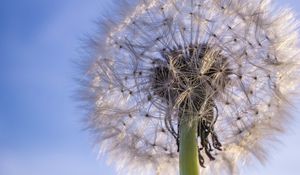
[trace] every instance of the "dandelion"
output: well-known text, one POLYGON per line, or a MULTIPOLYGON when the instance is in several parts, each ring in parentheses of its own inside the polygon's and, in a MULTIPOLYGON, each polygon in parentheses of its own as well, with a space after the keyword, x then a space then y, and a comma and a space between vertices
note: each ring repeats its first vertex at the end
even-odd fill
POLYGON ((238 174, 238 167, 255 158, 263 163, 266 159, 270 143, 278 133, 283 132, 288 118, 288 112, 299 84, 299 52, 297 28, 298 23, 289 9, 276 10, 268 0, 142 0, 134 8, 124 7, 120 17, 105 21, 106 33, 104 37, 93 39, 94 47, 91 64, 87 69, 84 84, 84 96, 90 109, 88 121, 89 128, 96 137, 96 141, 101 153, 106 153, 121 174, 139 174, 146 175, 155 174, 172 175, 180 173, 181 175, 210 174, 238 174))

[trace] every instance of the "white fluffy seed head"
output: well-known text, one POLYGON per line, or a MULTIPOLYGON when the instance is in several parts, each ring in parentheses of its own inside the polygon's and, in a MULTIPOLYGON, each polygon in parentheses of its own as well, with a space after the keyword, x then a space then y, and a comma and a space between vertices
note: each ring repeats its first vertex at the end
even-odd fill
POLYGON ((91 55, 93 61, 86 71, 83 96, 90 109, 88 121, 88 126, 96 137, 96 142, 100 148, 100 152, 108 154, 112 164, 116 165, 121 174, 138 174, 147 175, 158 174, 171 175, 178 174, 178 156, 176 140, 172 134, 176 134, 179 114, 182 107, 189 113, 198 113, 186 120, 198 120, 204 118, 211 121, 215 119, 214 130, 223 146, 223 151, 213 151, 216 161, 205 160, 206 168, 200 169, 202 175, 209 174, 220 174, 219 170, 226 170, 231 174, 237 174, 239 165, 254 157, 263 162, 266 158, 266 153, 269 147, 267 143, 284 130, 293 98, 299 85, 299 47, 297 30, 298 24, 290 10, 273 8, 268 0, 141 0, 134 9, 121 6, 124 12, 114 23, 112 19, 104 22, 106 29, 106 35, 100 39, 93 39, 95 51, 91 55), (207 114, 211 111, 207 106, 213 103, 216 117, 208 119, 207 114), (165 69, 157 74, 157 69, 165 69), (187 64, 181 62, 188 59, 187 64))

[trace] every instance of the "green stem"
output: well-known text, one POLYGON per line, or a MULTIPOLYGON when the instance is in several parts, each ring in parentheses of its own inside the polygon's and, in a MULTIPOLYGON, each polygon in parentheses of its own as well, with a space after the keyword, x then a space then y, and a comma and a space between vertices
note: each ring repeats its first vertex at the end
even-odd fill
MULTIPOLYGON (((179 149, 180 147, 179 156, 179 161, 180 175, 198 175, 199 171, 198 151, 197 138, 197 125, 198 125, 196 121, 190 122, 187 121, 183 119, 181 119, 180 124, 180 141, 179 145, 180 143, 179 149)), ((183 118, 185 117, 180 117, 183 118)))

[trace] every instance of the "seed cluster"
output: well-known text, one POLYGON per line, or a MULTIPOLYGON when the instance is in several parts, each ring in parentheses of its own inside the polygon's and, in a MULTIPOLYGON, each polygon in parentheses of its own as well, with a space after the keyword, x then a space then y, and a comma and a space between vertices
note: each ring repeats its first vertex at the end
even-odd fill
MULTIPOLYGON (((214 50, 206 45, 197 44, 199 45, 191 45, 185 48, 181 47, 173 49, 169 51, 165 50, 161 53, 164 62, 154 67, 153 69, 152 82, 151 80, 153 94, 162 98, 162 100, 172 106, 178 106, 179 114, 177 123, 180 125, 180 119, 186 115, 190 115, 203 116, 198 118, 198 136, 200 139, 201 148, 199 148, 199 157, 200 165, 204 167, 204 159, 202 156, 201 152, 202 148, 211 161, 215 159, 211 154, 213 146, 216 149, 221 150, 221 145, 215 132, 214 131, 214 125, 217 118, 217 114, 214 115, 213 107, 215 109, 214 98, 220 92, 220 88, 224 89, 229 80, 228 76, 231 72, 231 71, 225 57, 221 55, 219 51, 214 50), (209 140, 209 136, 211 137, 212 145, 209 140), (205 115, 201 114, 205 111, 205 115), (184 97, 184 99, 178 99, 184 97), (217 79, 220 81, 215 81, 217 79)), ((165 125, 169 127, 166 129, 173 135, 176 141, 179 152, 179 126, 177 126, 177 131, 175 131, 172 120, 165 120, 165 125)))

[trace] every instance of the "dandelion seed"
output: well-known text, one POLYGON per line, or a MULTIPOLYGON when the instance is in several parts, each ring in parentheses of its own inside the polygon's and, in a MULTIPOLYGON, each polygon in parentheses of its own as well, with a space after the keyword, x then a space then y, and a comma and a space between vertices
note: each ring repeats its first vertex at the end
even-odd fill
POLYGON ((237 174, 239 165, 253 156, 263 163, 266 158, 267 141, 283 131, 290 103, 299 85, 299 53, 297 28, 298 24, 290 10, 275 10, 268 0, 144 0, 114 24, 108 24, 107 35, 96 42, 96 51, 91 65, 87 70, 87 81, 89 86, 85 86, 85 97, 89 97, 88 105, 92 106, 88 121, 89 127, 94 133, 101 152, 106 153, 123 174, 178 174, 179 156, 183 148, 181 144, 190 130, 194 129, 197 158, 201 175, 222 173, 237 174))

